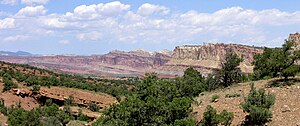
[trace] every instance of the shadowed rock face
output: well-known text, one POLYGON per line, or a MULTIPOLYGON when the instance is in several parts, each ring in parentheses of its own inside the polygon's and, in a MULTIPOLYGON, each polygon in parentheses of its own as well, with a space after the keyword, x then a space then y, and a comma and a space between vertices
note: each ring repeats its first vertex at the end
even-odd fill
POLYGON ((225 55, 231 50, 244 58, 244 62, 240 66, 243 72, 251 72, 252 70, 251 62, 253 61, 253 56, 258 53, 262 53, 263 50, 260 48, 242 45, 232 44, 206 44, 201 46, 178 46, 172 51, 165 51, 151 53, 143 50, 139 50, 127 52, 121 51, 113 51, 107 54, 102 55, 82 56, 65 56, 61 55, 55 56, 0 56, 0 60, 8 62, 28 64, 43 68, 54 69, 65 72, 69 72, 83 74, 92 74, 106 76, 142 76, 146 72, 155 72, 164 77, 168 77, 181 76, 186 68, 190 66, 193 66, 204 74, 209 73, 213 70, 219 68, 220 64, 224 59, 225 55))

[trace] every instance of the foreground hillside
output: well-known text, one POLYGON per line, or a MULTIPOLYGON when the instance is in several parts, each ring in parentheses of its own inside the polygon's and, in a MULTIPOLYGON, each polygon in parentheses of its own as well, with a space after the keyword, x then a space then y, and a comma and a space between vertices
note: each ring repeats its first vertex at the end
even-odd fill
MULTIPOLYGON (((254 81, 255 87, 260 88, 265 88, 267 92, 274 93, 276 96, 275 104, 271 109, 273 116, 270 122, 268 122, 268 125, 276 126, 289 125, 300 125, 300 77, 296 77, 296 79, 285 83, 287 84, 286 86, 284 82, 277 81, 279 79, 262 80, 258 81, 254 81), (282 86, 276 86, 276 83, 280 85, 282 86)), ((223 110, 227 110, 233 112, 234 112, 234 117, 232 125, 240 125, 244 120, 247 114, 243 111, 241 107, 241 103, 244 102, 244 98, 249 94, 250 88, 249 84, 253 82, 248 82, 246 83, 242 83, 223 89, 219 89, 212 92, 203 92, 200 96, 195 98, 195 101, 193 105, 193 113, 197 121, 201 121, 202 117, 207 105, 211 105, 213 107, 219 112, 223 110), (212 102, 212 97, 217 94, 220 98, 212 102)))
POLYGON ((132 78, 113 80, 94 78, 84 78, 80 76, 60 74, 50 71, 26 65, 15 64, 3 62, 0 62, 0 91, 1 89, 0 98, 0 123, 3 125, 9 124, 10 125, 42 125, 50 121, 59 120, 57 125, 65 125, 73 120, 80 121, 84 121, 83 124, 86 124, 100 117, 101 111, 113 104, 117 104, 122 98, 130 93, 129 89, 134 87, 135 82, 132 78), (31 117, 30 115, 26 115, 32 113, 39 113, 31 117), (27 117, 33 120, 25 121, 27 117))

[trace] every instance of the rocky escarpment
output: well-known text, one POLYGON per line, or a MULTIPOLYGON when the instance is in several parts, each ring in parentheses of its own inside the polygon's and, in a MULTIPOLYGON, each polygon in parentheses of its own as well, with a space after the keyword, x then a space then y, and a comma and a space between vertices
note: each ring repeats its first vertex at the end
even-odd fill
POLYGON ((160 53, 150 53, 142 50, 138 50, 136 51, 127 52, 121 51, 113 51, 105 55, 97 56, 96 57, 100 62, 113 65, 122 65, 129 66, 135 68, 152 68, 156 67, 161 66, 168 62, 171 57, 167 55, 160 53))
POLYGON ((44 68, 53 69, 57 69, 61 71, 68 72, 83 74, 93 74, 105 76, 112 76, 116 75, 119 76, 143 75, 145 71, 150 71, 165 64, 170 60, 171 56, 167 53, 160 53, 156 52, 154 53, 150 53, 146 51, 140 50, 127 52, 121 51, 113 51, 107 54, 102 55, 82 56, 65 56, 61 55, 53 56, 29 56, 25 57, 13 56, 0 56, 0 60, 3 61, 17 63, 28 64, 44 68))
POLYGON ((295 49, 299 50, 300 48, 300 34, 298 33, 294 33, 296 34, 290 34, 288 40, 293 41, 295 45, 294 44, 295 49))
POLYGON ((221 63, 222 61, 223 63, 226 54, 231 51, 234 52, 240 56, 243 57, 244 61, 242 62, 240 66, 243 72, 252 72, 252 68, 251 64, 254 59, 254 55, 257 54, 264 52, 262 48, 261 48, 250 46, 235 44, 203 44, 205 45, 197 46, 178 46, 174 49, 173 53, 172 58, 168 64, 171 65, 176 65, 180 64, 184 65, 201 66, 207 67, 210 68, 219 68, 221 63))

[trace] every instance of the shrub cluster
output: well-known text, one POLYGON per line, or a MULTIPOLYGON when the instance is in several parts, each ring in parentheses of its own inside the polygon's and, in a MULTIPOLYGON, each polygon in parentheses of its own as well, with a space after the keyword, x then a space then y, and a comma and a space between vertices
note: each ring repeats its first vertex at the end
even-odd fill
POLYGON ((217 112, 213 107, 209 105, 210 106, 207 106, 206 110, 203 114, 203 118, 201 122, 200 121, 200 126, 216 126, 221 124, 222 125, 229 126, 231 123, 234 117, 233 113, 231 112, 227 112, 229 111, 224 110, 219 114, 217 114, 217 112))
POLYGON ((4 106, 4 100, 0 98, 0 109, 1 113, 7 116, 8 116, 8 121, 7 123, 11 126, 30 126, 47 125, 52 124, 50 125, 55 125, 59 126, 66 125, 70 120, 74 120, 91 121, 87 116, 80 113, 78 117, 72 115, 69 111, 61 110, 60 110, 58 105, 54 104, 48 105, 50 106, 45 106, 38 108, 33 109, 29 111, 27 111, 22 108, 21 108, 20 104, 15 106, 7 107, 4 106))
POLYGON ((249 94, 248 97, 245 98, 245 102, 241 104, 242 107, 244 111, 248 112, 249 114, 246 118, 245 123, 251 125, 262 125, 268 121, 272 116, 272 114, 270 110, 269 110, 273 104, 274 106, 275 100, 275 95, 273 94, 267 94, 263 88, 256 90, 253 83, 251 83, 251 89, 249 94))

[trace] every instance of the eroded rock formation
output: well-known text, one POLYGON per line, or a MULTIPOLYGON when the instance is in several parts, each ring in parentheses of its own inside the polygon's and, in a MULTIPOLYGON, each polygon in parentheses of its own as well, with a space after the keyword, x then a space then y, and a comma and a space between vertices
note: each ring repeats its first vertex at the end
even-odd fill
POLYGON ((255 47, 253 46, 249 46, 234 44, 205 44, 201 46, 178 46, 174 49, 172 58, 168 64, 171 64, 176 65, 181 64, 195 66, 201 66, 211 68, 219 68, 222 61, 223 63, 226 54, 231 51, 234 52, 240 56, 243 57, 244 61, 242 62, 240 66, 243 72, 252 72, 252 66, 251 64, 254 59, 254 54, 258 54, 263 52, 262 48, 255 47))
POLYGON ((40 101, 44 99, 51 99, 62 102, 62 103, 70 97, 73 97, 74 103, 74 104, 81 105, 87 107, 88 107, 90 103, 93 103, 97 105, 102 109, 110 106, 111 104, 118 103, 117 99, 107 94, 103 94, 91 92, 83 90, 75 89, 71 88, 53 87, 49 88, 45 87, 41 87, 40 91, 36 94, 35 94, 28 88, 23 88, 13 89, 10 91, 12 95, 19 96, 25 98, 33 98, 37 100, 35 101, 40 101))

